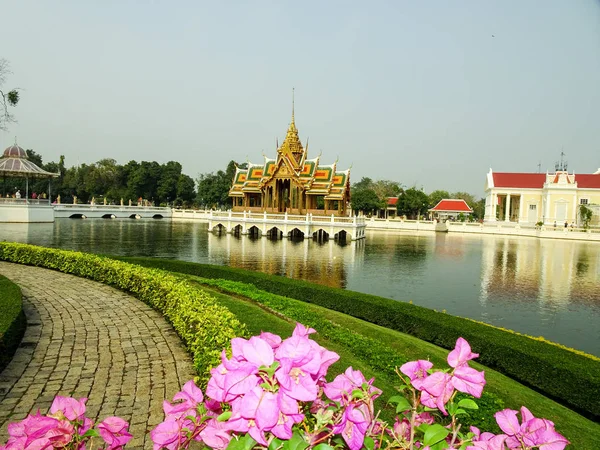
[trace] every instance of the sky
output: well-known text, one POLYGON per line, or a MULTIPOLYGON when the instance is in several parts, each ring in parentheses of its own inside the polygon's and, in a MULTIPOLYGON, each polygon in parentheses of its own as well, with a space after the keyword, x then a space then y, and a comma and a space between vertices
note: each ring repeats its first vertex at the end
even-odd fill
POLYGON ((295 88, 295 119, 302 142, 309 140, 309 158, 322 152, 321 163, 331 164, 338 158, 338 169, 351 168, 351 182, 366 177, 398 181, 407 187, 466 191, 483 197, 485 176, 491 167, 495 171, 533 172, 551 170, 564 150, 569 170, 590 174, 600 168, 600 0, 406 1, 143 1, 56 1, 0 0, 0 58, 8 59, 12 72, 2 88, 21 87, 21 102, 13 111, 19 122, 0 134, 0 148, 14 143, 39 152, 47 162, 64 155, 68 166, 112 158, 123 164, 130 160, 180 161, 184 172, 196 179, 198 174, 224 169, 229 161, 262 163, 262 153, 275 158, 277 138, 282 143, 291 117, 292 92, 295 88))

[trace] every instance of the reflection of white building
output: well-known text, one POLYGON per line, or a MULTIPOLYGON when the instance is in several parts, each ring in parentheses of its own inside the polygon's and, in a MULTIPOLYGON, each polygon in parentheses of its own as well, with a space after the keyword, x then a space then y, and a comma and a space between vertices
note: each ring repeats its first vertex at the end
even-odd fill
MULTIPOLYGON (((600 169, 593 174, 577 174, 559 170, 554 173, 517 173, 495 172, 491 170, 487 175, 485 189, 486 194, 485 217, 486 222, 502 221, 534 224, 538 222, 542 222, 547 225, 552 225, 556 221, 559 225, 565 222, 572 223, 579 223, 579 205, 600 205, 600 169)), ((599 214, 594 214, 593 224, 597 224, 599 214)))

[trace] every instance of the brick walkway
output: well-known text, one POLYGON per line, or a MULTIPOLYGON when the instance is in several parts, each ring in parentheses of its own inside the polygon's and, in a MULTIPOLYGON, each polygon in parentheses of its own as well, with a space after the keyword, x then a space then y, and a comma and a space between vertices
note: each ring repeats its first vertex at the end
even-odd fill
POLYGON ((165 398, 171 399, 184 383, 194 376, 192 362, 174 331, 161 315, 140 301, 103 284, 45 269, 0 262, 0 273, 21 286, 28 325, 24 338, 13 360, 0 375, 0 444, 7 441, 7 422, 21 419, 38 409, 46 414, 55 395, 87 397, 87 416, 96 420, 115 414, 130 422, 130 430, 134 436, 127 448, 152 448, 152 443, 147 432, 163 419, 162 403, 165 398))

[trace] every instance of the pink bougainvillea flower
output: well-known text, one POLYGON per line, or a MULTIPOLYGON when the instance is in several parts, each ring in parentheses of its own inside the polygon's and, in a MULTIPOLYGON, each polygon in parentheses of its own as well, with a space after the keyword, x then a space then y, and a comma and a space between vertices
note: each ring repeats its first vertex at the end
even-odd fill
POLYGON ((308 335, 316 333, 315 329, 304 326, 303 324, 297 323, 292 335, 294 336, 303 337, 308 337, 308 335))
POLYGON ((484 375, 484 371, 478 371, 466 365, 461 365, 454 369, 451 381, 454 388, 461 392, 467 393, 477 398, 480 398, 484 387, 486 383, 484 375))
POLYGON ((316 382, 309 373, 304 370, 302 366, 298 366, 294 364, 293 360, 287 359, 282 359, 281 364, 275 373, 276 378, 280 385, 280 389, 284 391, 286 395, 294 399, 302 401, 313 401, 317 398, 318 390, 316 382))
POLYGON ((320 365, 317 373, 313 375, 314 379, 318 381, 326 375, 329 367, 340 359, 340 357, 337 353, 328 350, 322 347, 317 345, 317 347, 319 354, 320 365))
POLYGON ((78 400, 68 397, 56 396, 50 408, 50 414, 54 415, 61 413, 66 418, 71 421, 83 418, 86 410, 85 404, 88 398, 82 398, 78 400))
POLYGON ((262 331, 259 337, 265 341, 275 350, 278 348, 282 341, 281 337, 272 333, 262 331))
POLYGON ((506 444, 511 448, 515 448, 520 445, 521 441, 530 447, 535 447, 541 450, 562 450, 569 444, 568 440, 555 431, 553 422, 548 420, 535 418, 526 407, 521 407, 521 414, 522 422, 520 425, 517 416, 517 411, 508 409, 496 413, 495 418, 502 431, 507 435, 506 444))
POLYGON ((433 365, 430 361, 422 360, 417 360, 406 363, 400 367, 400 371, 407 376, 408 376, 412 384, 416 389, 421 390, 423 381, 428 377, 427 370, 431 369, 433 365))
POLYGON ((129 423, 121 418, 112 416, 114 417, 108 417, 101 422, 98 426, 98 430, 102 438, 108 445, 107 450, 111 450, 120 449, 130 441, 133 436, 128 432, 129 423))
POLYGON ((176 450, 184 437, 181 434, 181 426, 177 419, 171 418, 167 418, 165 421, 157 425, 150 433, 151 438, 154 444, 154 450, 159 450, 166 448, 169 450, 176 450))
POLYGON ((66 447, 72 440, 75 433, 75 428, 70 422, 66 420, 61 420, 57 425, 57 426, 51 429, 46 433, 46 437, 51 444, 55 448, 59 448, 66 447))
POLYGON ((372 418, 369 412, 367 405, 363 404, 356 406, 350 403, 344 411, 341 422, 333 427, 333 432, 337 434, 341 434, 350 449, 351 450, 360 450, 364 442, 365 434, 369 427, 372 418))
POLYGON ((451 378, 449 374, 442 372, 435 372, 424 380, 422 386, 421 399, 421 403, 427 407, 439 409, 445 415, 447 415, 445 405, 450 399, 454 391, 454 388, 451 382, 451 378))
POLYGON ((302 365, 310 361, 313 357, 313 349, 311 345, 311 342, 308 338, 299 336, 293 336, 284 340, 275 352, 275 355, 278 360, 285 359, 289 359, 296 365, 302 365))
POLYGON ((450 352, 447 359, 449 365, 454 368, 458 367, 467 363, 468 361, 478 357, 480 355, 471 352, 471 348, 468 342, 464 338, 460 337, 456 341, 455 349, 450 352))
POLYGON ((273 363, 274 359, 274 353, 272 348, 268 342, 258 337, 254 336, 248 341, 242 345, 242 354, 247 361, 257 366, 257 367, 264 366, 270 367, 273 363))
POLYGON ((202 391, 196 385, 193 380, 189 380, 183 387, 181 392, 178 392, 173 398, 174 401, 181 400, 195 406, 199 403, 201 403, 204 399, 202 391))
POLYGON ((276 425, 280 411, 278 406, 277 395, 271 392, 267 392, 259 387, 255 387, 243 397, 236 411, 240 413, 245 419, 252 419, 260 430, 268 431, 276 425))
POLYGON ((228 430, 226 422, 220 422, 215 419, 211 419, 206 423, 206 427, 199 433, 199 440, 203 441, 209 448, 220 450, 226 449, 232 438, 228 430))
POLYGON ((365 383, 369 385, 369 393, 373 399, 378 397, 381 393, 380 390, 372 386, 374 379, 367 381, 364 376, 359 370, 355 370, 351 367, 348 367, 344 373, 337 376, 333 382, 325 384, 323 388, 326 395, 330 399, 338 402, 349 401, 353 390, 362 388, 365 383))
POLYGON ((255 374, 257 371, 257 367, 250 365, 240 367, 236 370, 232 371, 226 373, 224 379, 224 401, 229 402, 233 401, 237 397, 246 393, 258 385, 260 379, 255 374))
POLYGON ((410 439, 410 434, 411 426, 409 421, 405 418, 400 421, 397 419, 393 426, 393 431, 396 439, 401 440, 403 439, 408 440, 410 439))

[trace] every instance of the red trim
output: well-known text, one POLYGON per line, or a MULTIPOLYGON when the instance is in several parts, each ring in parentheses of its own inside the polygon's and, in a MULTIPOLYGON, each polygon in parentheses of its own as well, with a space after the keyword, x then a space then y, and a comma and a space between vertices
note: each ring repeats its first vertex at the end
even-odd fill
MULTIPOLYGON (((499 172, 495 173, 492 173, 493 177, 494 187, 503 188, 533 188, 542 189, 544 184, 546 181, 546 174, 536 173, 506 173, 499 172)), ((584 188, 600 189, 600 174, 575 174, 575 181, 577 184, 578 188, 584 188)), ((555 176, 554 182, 558 181, 558 176, 555 176)))
POLYGON ((396 197, 388 197, 387 201, 387 205, 390 206, 395 206, 397 204, 398 198, 396 197))

